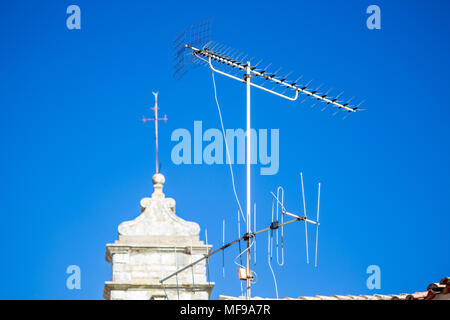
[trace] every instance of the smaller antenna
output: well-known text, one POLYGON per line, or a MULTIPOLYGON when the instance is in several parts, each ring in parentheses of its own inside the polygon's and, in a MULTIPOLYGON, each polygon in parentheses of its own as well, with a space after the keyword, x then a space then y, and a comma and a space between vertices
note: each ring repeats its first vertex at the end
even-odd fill
MULTIPOLYGON (((320 199, 320 190, 321 184, 319 183, 318 199, 317 214, 317 221, 314 221, 307 218, 306 207, 306 203, 304 189, 303 176, 302 171, 300 174, 304 215, 300 216, 289 212, 285 209, 283 201, 284 201, 283 196, 282 187, 277 188, 277 197, 272 192, 273 200, 277 200, 277 212, 276 214, 277 220, 274 221, 274 203, 272 203, 272 223, 270 227, 271 230, 278 229, 278 227, 291 222, 284 223, 283 221, 278 226, 278 207, 281 206, 282 217, 285 215, 296 218, 290 222, 301 221, 305 222, 305 236, 306 248, 307 262, 309 265, 309 250, 307 228, 307 223, 310 223, 316 225, 316 236, 315 259, 315 265, 317 268, 318 242, 318 228, 320 224, 319 221, 320 199)), ((271 242, 274 242, 269 234, 269 253, 272 257, 272 246, 271 242)), ((281 238, 281 246, 283 246, 283 235, 281 238)), ((278 248, 278 236, 277 238, 277 250, 278 248)), ((277 254, 278 257, 278 251, 277 254)))
MULTIPOLYGON (((277 264, 281 266, 284 264, 284 226, 292 223, 299 222, 310 223, 318 226, 320 223, 309 219, 305 216, 301 216, 287 211, 284 205, 284 190, 281 186, 277 188, 277 195, 271 192, 273 197, 272 204, 272 223, 267 227, 256 231, 256 226, 243 235, 240 235, 240 213, 238 210, 238 238, 230 242, 225 244, 225 220, 223 220, 223 246, 211 252, 208 252, 197 260, 177 270, 159 281, 162 284, 170 278, 175 277, 180 273, 187 269, 192 267, 202 261, 206 260, 209 283, 209 258, 218 253, 235 244, 239 244, 239 255, 236 257, 235 262, 244 252, 248 254, 250 247, 256 244, 255 240, 251 241, 256 235, 264 232, 268 232, 268 264, 273 276, 276 292, 278 298, 278 291, 275 273, 272 267, 271 262, 273 258, 273 245, 274 241, 273 236, 274 231, 278 234, 276 235, 277 259, 277 264), (240 241, 247 241, 247 249, 241 252, 240 241), (284 214, 294 219, 284 222, 284 214), (275 214, 274 201, 277 200, 277 208, 275 214), (279 235, 279 228, 281 228, 281 235, 279 235)), ((250 282, 254 282, 254 272, 248 272, 242 265, 242 260, 238 270, 239 279, 243 281, 250 282)), ((256 206, 254 203, 254 221, 256 225, 256 206)), ((317 249, 318 237, 316 232, 316 262, 317 260, 317 249)), ((207 230, 205 229, 206 244, 208 244, 207 235, 207 230)), ((320 184, 319 186, 319 200, 320 198, 320 184)), ((316 217, 319 218, 319 210, 316 217)), ((248 291, 247 292, 247 298, 249 298, 248 291)), ((248 261, 247 266, 251 263, 248 261)), ((242 282, 241 283, 241 292, 242 290, 242 282)))

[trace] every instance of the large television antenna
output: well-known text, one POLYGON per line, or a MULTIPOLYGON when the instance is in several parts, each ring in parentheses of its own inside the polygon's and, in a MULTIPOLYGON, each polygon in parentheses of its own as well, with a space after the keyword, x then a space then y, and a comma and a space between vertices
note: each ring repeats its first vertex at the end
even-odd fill
MULTIPOLYGON (((250 164, 251 142, 251 86, 291 101, 296 101, 301 94, 306 96, 302 101, 302 103, 311 98, 316 101, 313 106, 319 103, 325 103, 322 111, 331 106, 336 108, 335 116, 340 111, 345 111, 347 116, 358 111, 363 102, 356 105, 351 105, 352 98, 347 101, 341 100, 342 92, 336 96, 330 95, 331 89, 326 92, 320 91, 321 85, 315 88, 310 87, 311 81, 300 85, 301 76, 295 80, 287 80, 291 73, 280 76, 278 74, 281 68, 274 72, 269 71, 270 64, 265 67, 260 67, 261 61, 254 64, 248 56, 222 44, 210 40, 210 21, 185 29, 175 40, 175 70, 174 74, 175 78, 179 78, 185 74, 192 62, 208 66, 212 71, 237 81, 246 85, 246 210, 246 234, 239 239, 215 251, 211 255, 242 239, 247 242, 245 276, 239 278, 246 280, 246 298, 251 298, 251 283, 253 279, 250 266, 251 252, 251 240, 258 232, 251 232, 251 175, 250 164), (189 37, 193 41, 187 41, 189 37)), ((276 197, 278 205, 282 205, 282 216, 289 215, 295 219, 287 223, 282 223, 278 226, 301 220, 305 222, 305 233, 307 232, 306 223, 313 223, 318 227, 320 223, 306 219, 306 206, 303 217, 288 213, 284 208, 281 201, 276 197)), ((307 262, 309 262, 308 249, 307 251, 307 262)), ((271 228, 260 231, 274 230, 271 228)))

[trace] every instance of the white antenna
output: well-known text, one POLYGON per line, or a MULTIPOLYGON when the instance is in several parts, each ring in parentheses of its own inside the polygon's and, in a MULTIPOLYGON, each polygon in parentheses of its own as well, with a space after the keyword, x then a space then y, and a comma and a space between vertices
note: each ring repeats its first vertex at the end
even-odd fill
MULTIPOLYGON (((318 225, 318 222, 307 219, 305 206, 304 216, 299 216, 286 212, 282 204, 282 213, 295 218, 289 222, 273 225, 268 229, 252 232, 251 223, 251 160, 250 156, 251 150, 251 119, 250 92, 251 86, 291 101, 298 100, 299 94, 304 94, 308 98, 313 98, 320 102, 336 107, 338 111, 342 109, 350 113, 358 111, 359 105, 355 107, 350 105, 350 101, 344 103, 337 98, 330 97, 328 93, 319 93, 320 86, 315 89, 308 88, 310 83, 298 86, 297 81, 287 81, 287 75, 281 78, 276 74, 280 69, 273 73, 268 71, 268 67, 260 68, 251 65, 251 59, 245 60, 247 56, 242 57, 242 54, 238 56, 232 54, 231 48, 225 48, 219 44, 209 41, 209 22, 190 30, 190 34, 186 29, 176 40, 175 48, 176 68, 175 76, 184 74, 186 67, 185 59, 189 54, 194 62, 206 65, 215 73, 223 75, 246 85, 246 211, 246 232, 240 240, 245 240, 247 244, 246 254, 247 258, 244 281, 246 281, 246 296, 249 300, 251 296, 251 284, 253 277, 250 266, 251 254, 251 240, 257 233, 270 230, 276 230, 286 224, 296 221, 301 221, 318 225), (187 40, 187 35, 191 35, 191 32, 195 34, 194 41, 187 40), (274 85, 271 90, 263 86, 269 82, 274 85), (226 70, 231 67, 231 73, 226 70), (290 95, 284 93, 290 91, 290 95), (188 55, 184 51, 189 51, 188 55)), ((308 244, 307 246, 307 261, 309 264, 308 244)), ((283 239, 283 228, 281 232, 283 239)))

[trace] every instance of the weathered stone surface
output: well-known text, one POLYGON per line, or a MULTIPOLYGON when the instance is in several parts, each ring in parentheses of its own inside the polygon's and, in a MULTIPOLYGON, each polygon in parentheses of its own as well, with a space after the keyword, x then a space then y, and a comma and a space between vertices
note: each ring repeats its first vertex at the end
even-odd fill
POLYGON ((168 280, 162 285, 160 280, 184 266, 202 257, 211 251, 211 246, 205 244, 199 240, 200 227, 196 223, 183 220, 175 214, 175 199, 166 198, 163 192, 164 176, 157 174, 153 176, 154 192, 151 198, 145 198, 141 200, 141 214, 134 220, 121 223, 118 229, 120 238, 113 244, 106 244, 106 260, 112 264, 112 282, 105 282, 104 297, 108 299, 168 299, 209 299, 214 283, 207 283, 205 261, 204 261, 168 280))

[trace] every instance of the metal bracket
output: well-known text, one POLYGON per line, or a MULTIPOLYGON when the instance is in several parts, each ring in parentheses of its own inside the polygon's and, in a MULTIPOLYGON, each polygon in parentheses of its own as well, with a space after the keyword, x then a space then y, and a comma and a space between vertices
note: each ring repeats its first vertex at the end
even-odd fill
POLYGON ((270 224, 270 228, 271 230, 275 230, 279 228, 280 226, 279 221, 274 221, 270 224))

